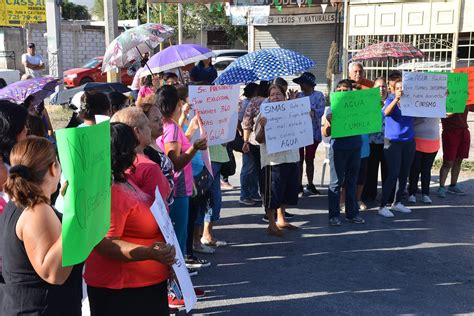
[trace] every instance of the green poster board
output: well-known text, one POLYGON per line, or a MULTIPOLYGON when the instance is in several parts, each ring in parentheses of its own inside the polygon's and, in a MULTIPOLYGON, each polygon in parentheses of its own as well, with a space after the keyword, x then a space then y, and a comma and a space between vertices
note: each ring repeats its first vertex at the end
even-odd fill
POLYGON ((56 132, 58 150, 64 179, 68 181, 68 186, 64 198, 64 205, 62 225, 63 260, 63 266, 69 266, 85 261, 95 246, 103 239, 110 227, 111 195, 111 164, 110 141, 110 125, 109 120, 96 125, 85 127, 61 129, 56 132))
POLYGON ((336 138, 366 134, 380 132, 382 127, 382 116, 380 91, 378 87, 372 89, 356 90, 352 91, 331 93, 330 97, 332 114, 331 131, 331 137, 336 138))
POLYGON ((447 74, 447 79, 448 91, 449 93, 446 99, 446 113, 462 113, 465 111, 466 103, 468 99, 468 73, 460 73, 438 72, 431 72, 429 73, 442 74, 447 74))

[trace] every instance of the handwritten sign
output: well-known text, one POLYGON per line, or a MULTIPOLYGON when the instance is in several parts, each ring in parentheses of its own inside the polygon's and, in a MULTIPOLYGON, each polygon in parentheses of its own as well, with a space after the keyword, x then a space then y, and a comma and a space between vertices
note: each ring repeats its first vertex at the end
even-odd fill
POLYGON ((413 72, 403 72, 402 81, 403 91, 403 95, 400 100, 400 108, 403 116, 442 118, 446 117, 446 103, 447 81, 447 75, 445 74, 419 73, 413 72))
POLYGON ((449 93, 446 99, 446 113, 463 113, 465 109, 468 96, 468 73, 459 73, 437 72, 428 72, 435 74, 443 74, 447 75, 447 84, 449 93))
POLYGON ((308 97, 298 99, 280 102, 263 103, 260 109, 261 115, 267 119, 267 123, 265 126, 265 138, 267 153, 271 154, 303 147, 308 145, 313 144, 313 131, 310 113, 310 101, 308 97))
POLYGON ((457 73, 467 73, 468 75, 468 97, 467 104, 470 105, 474 105, 474 65, 473 67, 459 68, 455 69, 454 72, 457 73))
POLYGON ((58 150, 64 179, 69 183, 64 198, 64 203, 62 227, 63 259, 63 266, 69 266, 82 262, 87 258, 94 247, 103 239, 110 227, 111 183, 110 122, 106 121, 93 126, 63 129, 56 131, 58 150))
POLYGON ((379 88, 358 90, 343 92, 335 92, 330 95, 332 117, 331 126, 331 138, 337 138, 380 132, 382 127, 382 117, 380 92, 379 88))
POLYGON ((227 143, 234 140, 238 121, 238 106, 240 90, 240 86, 236 85, 232 86, 228 85, 216 85, 212 86, 189 86, 190 103, 194 110, 198 112, 201 118, 204 129, 206 132, 209 146, 227 143))
POLYGON ((158 188, 155 189, 155 201, 151 207, 151 211, 155 219, 158 224, 167 244, 174 245, 176 252, 176 263, 172 266, 178 280, 184 298, 186 310, 189 313, 191 309, 195 306, 197 299, 192 282, 189 275, 182 252, 181 251, 173 226, 165 205, 158 188))
POLYGON ((1 1, 0 6, 0 26, 14 26, 21 27, 29 23, 41 23, 46 21, 46 1, 44 0, 27 1, 23 0, 24 1, 15 0, 17 1, 1 1))

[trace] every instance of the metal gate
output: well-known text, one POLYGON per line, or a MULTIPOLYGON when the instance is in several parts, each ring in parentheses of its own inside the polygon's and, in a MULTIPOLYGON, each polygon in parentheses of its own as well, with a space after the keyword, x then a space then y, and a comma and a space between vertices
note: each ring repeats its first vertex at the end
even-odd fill
POLYGON ((445 34, 420 34, 398 35, 375 35, 349 36, 348 47, 349 59, 360 50, 372 44, 388 41, 399 42, 406 42, 411 43, 425 53, 425 58, 416 60, 407 61, 395 59, 387 62, 369 61, 364 62, 364 67, 366 71, 366 77, 373 79, 379 76, 385 76, 388 69, 392 70, 396 69, 400 70, 415 71, 447 71, 451 70, 451 62, 453 51, 453 33, 445 34))

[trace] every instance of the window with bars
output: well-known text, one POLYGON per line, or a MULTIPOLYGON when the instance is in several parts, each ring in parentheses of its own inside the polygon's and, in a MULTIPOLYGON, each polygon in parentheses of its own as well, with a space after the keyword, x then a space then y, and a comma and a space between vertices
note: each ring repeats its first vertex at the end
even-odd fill
POLYGON ((467 67, 474 66, 474 32, 468 32, 466 33, 460 33, 459 37, 458 46, 458 58, 457 67, 467 67))
MULTIPOLYGON (((382 42, 405 42, 410 43, 424 52, 425 56, 423 59, 411 60, 406 60, 392 59, 388 61, 364 61, 364 67, 367 78, 373 79, 379 76, 385 76, 387 72, 396 69, 400 70, 423 71, 431 70, 436 71, 447 71, 451 69, 451 60, 453 49, 453 33, 445 34, 415 34, 393 35, 369 35, 349 36, 348 45, 349 60, 354 55, 360 50, 370 45, 382 42)), ((474 38, 474 32, 470 38, 471 48, 474 38)))

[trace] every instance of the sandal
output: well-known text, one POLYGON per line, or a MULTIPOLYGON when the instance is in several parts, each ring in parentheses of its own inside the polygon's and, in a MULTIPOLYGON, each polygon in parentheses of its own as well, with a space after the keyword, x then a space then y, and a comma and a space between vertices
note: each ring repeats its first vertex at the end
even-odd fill
POLYGON ((283 225, 276 224, 278 225, 276 226, 280 229, 297 230, 301 229, 300 228, 291 224, 287 223, 283 225))
POLYGON ((203 237, 202 236, 201 240, 200 240, 203 245, 214 247, 224 247, 228 246, 228 243, 225 241, 213 240, 209 240, 203 237))

